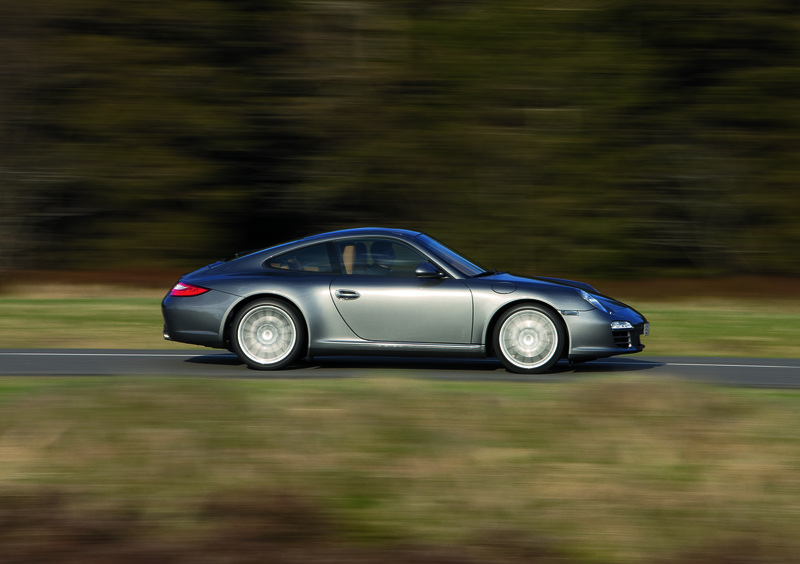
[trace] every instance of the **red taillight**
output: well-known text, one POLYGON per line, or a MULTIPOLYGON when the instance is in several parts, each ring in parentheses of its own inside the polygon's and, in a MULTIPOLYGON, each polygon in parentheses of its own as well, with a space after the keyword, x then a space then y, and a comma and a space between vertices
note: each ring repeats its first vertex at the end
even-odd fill
POLYGON ((173 287, 169 293, 170 296, 186 297, 200 295, 209 291, 209 289, 193 285, 183 282, 179 282, 173 287))

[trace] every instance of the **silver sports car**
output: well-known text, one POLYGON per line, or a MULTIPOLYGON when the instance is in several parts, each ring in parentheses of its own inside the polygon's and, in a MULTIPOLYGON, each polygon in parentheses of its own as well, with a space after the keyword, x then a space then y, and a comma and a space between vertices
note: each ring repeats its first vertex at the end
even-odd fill
POLYGON ((577 362, 641 351, 650 326, 642 314, 580 282, 542 277, 526 278, 479 267, 436 240, 420 232, 380 228, 360 228, 327 233, 236 256, 187 274, 172 288, 162 302, 165 340, 233 350, 249 367, 265 370, 283 368, 299 359, 342 354, 437 356, 496 357, 512 372, 532 374, 546 371, 561 359, 577 362))

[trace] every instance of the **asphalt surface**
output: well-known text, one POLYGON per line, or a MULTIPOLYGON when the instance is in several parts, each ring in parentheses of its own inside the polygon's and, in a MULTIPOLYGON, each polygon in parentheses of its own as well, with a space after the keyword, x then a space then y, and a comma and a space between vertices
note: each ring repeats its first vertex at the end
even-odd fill
POLYGON ((275 372, 251 370, 234 355, 225 351, 198 348, 185 350, 144 350, 0 349, 0 376, 152 376, 280 379, 349 378, 393 375, 437 380, 545 382, 586 379, 615 373, 634 374, 655 378, 672 377, 726 386, 780 389, 800 389, 800 359, 680 357, 621 356, 580 364, 559 363, 554 370, 541 375, 525 376, 508 373, 496 360, 428 359, 408 358, 344 357, 317 358, 286 370, 275 372))

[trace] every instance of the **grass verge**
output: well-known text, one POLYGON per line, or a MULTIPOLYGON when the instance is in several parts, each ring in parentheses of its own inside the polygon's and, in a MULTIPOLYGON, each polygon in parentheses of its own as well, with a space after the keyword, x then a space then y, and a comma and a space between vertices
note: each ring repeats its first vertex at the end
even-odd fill
POLYGON ((0 319, 0 342, 4 348, 119 348, 146 349, 181 348, 175 344, 164 341, 162 335, 163 320, 161 316, 160 299, 156 297, 78 298, 7 298, 0 298, 0 310, 4 313, 0 319))
POLYGON ((429 382, 403 378, 320 381, 218 381, 135 378, 121 379, 9 379, 0 380, 0 553, 14 561, 80 562, 131 562, 145 558, 165 562, 257 562, 270 555, 270 562, 477 562, 642 563, 789 562, 800 550, 800 484, 796 469, 800 454, 800 394, 718 390, 676 381, 606 378, 564 385, 429 382))
MULTIPOLYGON (((639 300, 633 304, 650 319, 652 334, 645 339, 647 355, 712 356, 734 356, 800 358, 800 342, 796 337, 800 332, 800 300, 791 298, 777 300, 748 298, 695 298, 676 301, 639 300)), ((110 298, 63 297, 63 290, 46 297, 0 297, 0 346, 7 348, 110 348, 175 349, 187 346, 163 341, 161 331, 160 293, 110 298)))

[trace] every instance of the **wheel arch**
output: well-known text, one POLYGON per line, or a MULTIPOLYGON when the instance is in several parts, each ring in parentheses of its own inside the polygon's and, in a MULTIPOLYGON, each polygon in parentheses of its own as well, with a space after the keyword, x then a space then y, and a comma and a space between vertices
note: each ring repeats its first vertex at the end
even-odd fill
POLYGON ((518 306, 531 305, 540 307, 550 312, 563 331, 565 336, 565 343, 560 354, 560 358, 565 358, 569 355, 571 337, 567 325, 559 311, 551 305, 539 300, 528 298, 523 298, 506 304, 494 313, 486 327, 483 337, 483 342, 486 352, 487 357, 495 357, 497 356, 494 350, 494 341, 493 337, 496 326, 502 316, 510 310, 518 306))
POLYGON ((305 329, 305 333, 304 338, 306 342, 302 344, 308 354, 309 351, 310 335, 307 317, 299 306, 292 300, 280 294, 268 293, 259 293, 244 298, 235 304, 228 313, 223 326, 223 341, 227 350, 232 350, 231 333, 234 320, 239 312, 253 302, 265 299, 269 299, 285 303, 293 308, 299 314, 305 329))

